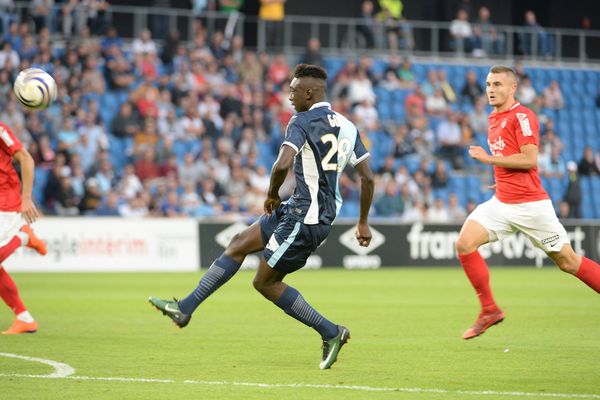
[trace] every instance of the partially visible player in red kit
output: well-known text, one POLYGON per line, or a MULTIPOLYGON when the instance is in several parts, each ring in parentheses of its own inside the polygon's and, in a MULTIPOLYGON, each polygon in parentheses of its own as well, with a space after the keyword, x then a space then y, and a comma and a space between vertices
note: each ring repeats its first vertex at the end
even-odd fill
POLYGON ((516 101, 514 97, 517 87, 517 78, 511 67, 495 66, 490 69, 486 83, 486 91, 489 103, 494 109, 489 118, 488 142, 492 156, 479 146, 470 146, 469 153, 471 157, 484 163, 493 165, 495 178, 495 196, 478 206, 465 221, 456 244, 458 257, 466 274, 478 295, 482 310, 474 325, 463 334, 463 339, 470 339, 478 336, 505 318, 505 314, 497 305, 490 290, 488 266, 478 251, 481 245, 503 239, 519 231, 527 235, 535 246, 543 250, 561 270, 574 275, 594 290, 600 293, 600 264, 576 254, 570 244, 566 231, 557 218, 551 200, 542 186, 538 173, 537 162, 539 139, 539 123, 534 113, 516 101))
POLYGON ((15 314, 15 319, 12 325, 1 334, 9 334, 32 333, 37 331, 38 327, 36 322, 23 304, 16 286, 12 279, 2 266, 2 262, 6 259, 19 247, 26 246, 33 249, 43 256, 47 252, 45 243, 36 237, 29 224, 34 222, 39 216, 38 212, 32 199, 32 190, 34 178, 34 162, 31 156, 7 126, 0 122, 0 296, 15 314), (21 174, 21 186, 15 169, 12 163, 14 159, 19 163, 21 174))

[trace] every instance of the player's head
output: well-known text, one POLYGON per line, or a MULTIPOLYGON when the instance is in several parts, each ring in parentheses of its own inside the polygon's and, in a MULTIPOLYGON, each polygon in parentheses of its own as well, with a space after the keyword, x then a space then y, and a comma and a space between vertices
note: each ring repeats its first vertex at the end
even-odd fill
POLYGON ((486 82, 486 92, 489 104, 498 109, 507 103, 513 104, 515 93, 517 89, 517 77, 512 68, 501 65, 494 65, 489 71, 486 82))
POLYGON ((326 95, 327 73, 322 67, 314 65, 300 64, 295 67, 294 77, 290 85, 290 94, 289 98, 293 106, 297 112, 307 111, 313 104, 326 100, 326 95))

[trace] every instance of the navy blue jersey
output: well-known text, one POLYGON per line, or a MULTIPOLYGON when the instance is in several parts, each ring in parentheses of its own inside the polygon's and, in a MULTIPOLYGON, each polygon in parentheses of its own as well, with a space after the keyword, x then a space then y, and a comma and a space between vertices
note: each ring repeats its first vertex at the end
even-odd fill
POLYGON ((291 147, 297 151, 294 169, 296 181, 296 189, 288 203, 293 214, 305 224, 310 225, 322 223, 331 224, 339 212, 343 201, 339 191, 339 179, 342 172, 349 161, 353 167, 370 156, 361 140, 357 129, 354 124, 340 114, 332 110, 330 104, 326 102, 321 102, 314 105, 307 111, 299 113, 291 119, 286 130, 286 136, 283 144, 291 147))

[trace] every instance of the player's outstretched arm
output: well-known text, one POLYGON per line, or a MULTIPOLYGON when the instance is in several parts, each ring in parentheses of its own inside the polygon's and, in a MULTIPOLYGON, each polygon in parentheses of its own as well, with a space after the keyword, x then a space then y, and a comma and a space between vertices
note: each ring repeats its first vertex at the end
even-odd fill
POLYGON ((272 167, 271 173, 270 186, 268 192, 268 196, 264 204, 264 212, 269 215, 278 207, 281 202, 279 195, 279 190, 287 175, 287 172, 293 163, 296 152, 292 147, 285 145, 282 145, 277 159, 272 167))
POLYGON ((39 216, 38 212, 32 198, 32 192, 35 170, 34 161, 29 152, 25 148, 21 148, 12 157, 19 162, 20 166, 22 186, 22 213, 23 217, 27 223, 33 223, 39 216))
POLYGON ((371 232, 368 223, 368 214, 371 206, 374 190, 374 180, 373 173, 367 160, 368 158, 355 166, 355 168, 361 179, 360 206, 360 214, 356 232, 357 239, 360 245, 365 247, 369 246, 371 239, 371 232))
POLYGON ((537 161, 538 149, 536 145, 532 144, 527 144, 520 147, 521 152, 507 156, 497 156, 489 155, 481 146, 470 146, 469 151, 469 155, 473 158, 486 164, 489 164, 505 168, 528 170, 537 167, 537 161))

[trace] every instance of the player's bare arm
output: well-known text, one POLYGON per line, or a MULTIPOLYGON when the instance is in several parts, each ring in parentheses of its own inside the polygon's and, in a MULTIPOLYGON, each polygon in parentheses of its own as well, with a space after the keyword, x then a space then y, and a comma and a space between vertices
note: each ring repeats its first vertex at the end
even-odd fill
POLYGON ((354 166, 361 179, 360 206, 360 211, 359 220, 355 234, 358 241, 361 246, 365 247, 369 246, 372 237, 370 229, 368 225, 368 215, 372 200, 374 191, 374 180, 373 173, 367 159, 354 166))
POLYGON ((34 177, 35 166, 34 165, 34 161, 29 152, 26 149, 22 148, 14 154, 13 157, 20 165, 22 188, 22 213, 23 217, 27 223, 33 223, 39 216, 39 214, 32 198, 32 192, 34 177))
POLYGON ((278 157, 272 167, 270 185, 268 192, 268 196, 264 204, 264 212, 269 215, 280 205, 281 201, 279 194, 279 190, 287 175, 288 170, 292 166, 296 153, 294 149, 287 145, 283 145, 280 150, 278 157))
POLYGON ((527 144, 520 147, 521 152, 507 156, 495 156, 488 154, 481 146, 470 146, 469 151, 469 155, 473 158, 483 163, 505 168, 528 170, 537 167, 537 161, 538 149, 536 145, 532 144, 527 144))

